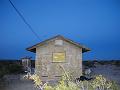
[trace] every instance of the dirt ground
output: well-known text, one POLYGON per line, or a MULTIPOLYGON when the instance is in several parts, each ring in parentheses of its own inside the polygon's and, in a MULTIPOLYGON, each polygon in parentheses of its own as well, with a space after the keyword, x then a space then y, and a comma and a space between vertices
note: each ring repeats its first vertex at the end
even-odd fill
POLYGON ((100 75, 100 74, 107 78, 109 80, 115 81, 119 86, 120 84, 120 65, 119 67, 113 66, 115 65, 111 65, 107 64, 109 65, 96 65, 96 68, 91 68, 93 74, 96 75, 100 75))
MULTIPOLYGON (((35 88, 33 82, 29 80, 22 79, 22 76, 24 75, 5 75, 3 80, 0 80, 0 90, 39 90, 35 88)), ((109 65, 97 65, 96 68, 91 68, 93 74, 96 75, 97 75, 101 74, 109 79, 114 81, 117 82, 118 85, 120 85, 120 67, 117 67, 109 65)))
POLYGON ((21 78, 20 75, 7 75, 5 78, 5 80, 0 80, 0 90, 39 90, 35 88, 33 82, 29 80, 19 79, 21 78), (8 80, 8 78, 9 78, 9 79, 8 80))

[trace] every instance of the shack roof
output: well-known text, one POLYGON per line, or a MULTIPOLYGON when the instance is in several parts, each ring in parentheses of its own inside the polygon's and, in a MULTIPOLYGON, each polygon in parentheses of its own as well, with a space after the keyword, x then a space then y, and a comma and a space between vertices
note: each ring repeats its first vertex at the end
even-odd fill
POLYGON ((71 40, 60 35, 56 35, 58 36, 55 36, 46 40, 43 41, 34 45, 30 47, 26 48, 26 50, 36 53, 36 48, 37 46, 41 46, 45 44, 47 42, 51 40, 56 38, 60 38, 61 39, 74 45, 80 48, 82 48, 82 52, 86 52, 91 50, 90 49, 86 47, 85 46, 73 41, 74 40, 71 40))

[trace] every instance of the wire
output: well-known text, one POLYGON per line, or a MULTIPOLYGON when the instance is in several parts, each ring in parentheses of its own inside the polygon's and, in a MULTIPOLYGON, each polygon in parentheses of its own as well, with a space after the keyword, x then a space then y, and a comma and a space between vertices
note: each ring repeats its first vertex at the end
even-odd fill
POLYGON ((13 1, 9 0, 10 3, 15 10, 24 22, 29 28, 36 37, 40 40, 39 36, 37 34, 32 27, 26 20, 24 17, 15 6, 12 2, 13 1))

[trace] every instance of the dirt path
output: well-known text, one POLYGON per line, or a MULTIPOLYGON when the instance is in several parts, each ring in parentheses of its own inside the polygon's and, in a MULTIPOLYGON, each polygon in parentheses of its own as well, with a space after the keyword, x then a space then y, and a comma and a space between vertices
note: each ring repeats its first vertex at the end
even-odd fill
POLYGON ((119 86, 120 84, 120 67, 117 67, 113 65, 96 65, 96 68, 91 68, 92 70, 95 75, 99 75, 100 74, 104 76, 110 80, 115 81, 119 86))
POLYGON ((18 75, 14 76, 16 75, 12 76, 7 76, 9 77, 9 81, 7 78, 5 81, 3 80, 0 81, 0 90, 39 90, 35 88, 33 82, 29 80, 25 80, 17 78, 15 77, 20 77, 18 75))

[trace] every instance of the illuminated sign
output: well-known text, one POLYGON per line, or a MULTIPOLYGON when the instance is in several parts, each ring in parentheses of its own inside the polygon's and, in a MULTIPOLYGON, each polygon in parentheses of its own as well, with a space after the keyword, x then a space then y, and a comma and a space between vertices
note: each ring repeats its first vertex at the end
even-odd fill
POLYGON ((53 53, 53 62, 64 62, 65 60, 65 53, 53 53))

